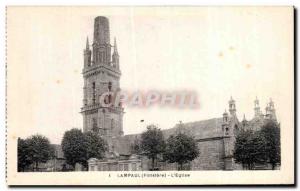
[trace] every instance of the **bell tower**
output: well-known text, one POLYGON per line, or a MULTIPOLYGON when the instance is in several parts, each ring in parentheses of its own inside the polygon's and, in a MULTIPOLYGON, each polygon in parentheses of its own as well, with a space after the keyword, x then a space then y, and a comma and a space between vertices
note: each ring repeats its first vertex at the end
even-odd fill
POLYGON ((256 98, 254 102, 254 114, 255 112, 254 117, 257 118, 263 118, 263 114, 262 113, 259 105, 259 101, 257 97, 256 98))
POLYGON ((229 115, 226 111, 223 113, 222 128, 223 134, 224 154, 224 169, 227 170, 231 170, 235 168, 235 163, 233 159, 234 144, 235 144, 236 137, 239 132, 240 128, 239 125, 240 123, 237 117, 236 112, 236 103, 235 101, 231 96, 229 102, 229 115))
POLYGON ((277 121, 275 108, 273 100, 270 98, 270 102, 267 104, 266 111, 266 119, 268 119, 272 120, 277 121))
MULTIPOLYGON (((123 116, 124 110, 120 104, 116 106, 112 104, 109 106, 103 106, 100 102, 101 95, 108 92, 115 92, 120 90, 120 81, 121 73, 119 67, 119 57, 116 44, 116 39, 113 46, 110 43, 110 38, 109 21, 107 17, 99 16, 94 19, 94 36, 92 44, 90 48, 88 38, 86 42, 86 47, 84 51, 84 65, 82 73, 84 81, 83 92, 83 107, 80 109, 83 116, 83 131, 93 131, 99 133, 108 143, 109 147, 114 147, 110 143, 112 139, 117 139, 118 137, 123 135, 123 116), (114 49, 113 58, 111 52, 112 47, 114 49)), ((105 102, 112 102, 114 98, 109 95, 105 98, 105 102)))

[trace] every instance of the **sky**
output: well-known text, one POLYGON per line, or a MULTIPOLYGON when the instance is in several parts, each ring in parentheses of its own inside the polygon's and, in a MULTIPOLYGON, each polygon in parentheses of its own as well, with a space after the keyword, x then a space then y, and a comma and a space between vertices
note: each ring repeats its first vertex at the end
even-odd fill
POLYGON ((173 91, 190 90, 197 93, 200 107, 196 109, 184 109, 153 107, 145 109, 141 108, 125 108, 123 126, 125 134, 139 133, 145 130, 147 125, 155 123, 162 129, 172 128, 178 121, 189 122, 221 117, 226 108, 228 112, 228 102, 231 96, 235 99, 238 117, 241 121, 244 114, 248 120, 254 116, 254 98, 258 97, 263 112, 270 98, 274 99, 277 117, 286 129, 291 127, 294 100, 293 95, 293 20, 292 9, 287 7, 250 7, 246 8, 238 7, 224 8, 216 7, 78 7, 10 7, 7 14, 8 84, 8 125, 16 137, 26 137, 37 133, 47 136, 52 143, 60 143, 64 132, 72 128, 82 128, 82 116, 79 112, 82 106, 83 92, 83 78, 81 72, 83 68, 83 51, 88 36, 91 42, 93 38, 93 24, 95 16, 105 16, 109 19, 111 40, 116 37, 120 56, 121 82, 121 89, 135 91, 146 91, 154 89, 164 91, 173 91))

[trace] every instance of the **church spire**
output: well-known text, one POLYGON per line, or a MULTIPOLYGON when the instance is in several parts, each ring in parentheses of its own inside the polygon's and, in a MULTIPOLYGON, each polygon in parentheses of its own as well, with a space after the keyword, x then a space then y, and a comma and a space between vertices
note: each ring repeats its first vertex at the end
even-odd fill
POLYGON ((117 68, 119 71, 119 57, 117 48, 116 37, 114 39, 114 44, 113 48, 114 46, 114 51, 112 57, 113 66, 117 68))
POLYGON ((84 51, 84 66, 85 68, 91 66, 91 50, 89 48, 89 41, 87 36, 86 43, 86 49, 84 51))

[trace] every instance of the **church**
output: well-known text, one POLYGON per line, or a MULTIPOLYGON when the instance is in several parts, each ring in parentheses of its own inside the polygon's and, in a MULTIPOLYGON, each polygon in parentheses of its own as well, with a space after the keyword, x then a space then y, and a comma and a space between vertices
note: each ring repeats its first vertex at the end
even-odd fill
MULTIPOLYGON (((97 16, 94 21, 94 35, 91 47, 87 38, 86 47, 84 51, 84 67, 82 72, 84 80, 83 95, 83 107, 80 109, 83 117, 83 131, 93 131, 98 133, 108 143, 108 150, 104 159, 100 159, 92 158, 88 160, 88 171, 131 171, 150 170, 150 161, 144 156, 133 151, 132 146, 139 138, 141 134, 129 135, 124 135, 123 128, 123 121, 124 109, 121 104, 115 106, 103 107, 99 102, 99 97, 106 92, 115 92, 120 90, 120 81, 121 73, 116 39, 115 38, 112 46, 110 42, 110 31, 108 18, 101 16, 97 16)), ((220 117, 206 120, 187 123, 181 123, 170 129, 162 130, 163 134, 165 138, 180 131, 192 136, 196 139, 200 155, 184 167, 187 170, 235 170, 242 169, 241 165, 235 163, 233 157, 233 152, 236 134, 242 129, 251 129, 256 130, 264 124, 266 120, 276 120, 276 116, 274 103, 271 99, 267 106, 265 115, 261 111, 258 99, 254 100, 254 118, 248 121, 244 118, 242 121, 238 121, 235 100, 231 97, 228 103, 228 113, 226 110, 220 117)), ((156 163, 157 170, 177 170, 176 164, 169 164, 159 159, 156 163)), ((112 98, 109 95, 105 100, 109 102, 112 98)))

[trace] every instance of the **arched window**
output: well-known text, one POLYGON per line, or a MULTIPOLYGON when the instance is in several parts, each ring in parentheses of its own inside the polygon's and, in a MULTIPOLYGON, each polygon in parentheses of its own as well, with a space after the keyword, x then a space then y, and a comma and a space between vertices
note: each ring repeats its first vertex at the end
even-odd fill
POLYGON ((229 133, 229 128, 227 126, 225 129, 225 135, 228 135, 229 133))

